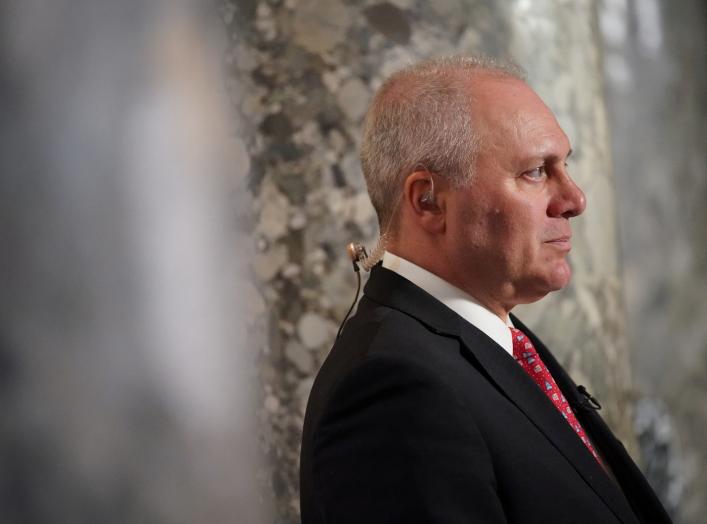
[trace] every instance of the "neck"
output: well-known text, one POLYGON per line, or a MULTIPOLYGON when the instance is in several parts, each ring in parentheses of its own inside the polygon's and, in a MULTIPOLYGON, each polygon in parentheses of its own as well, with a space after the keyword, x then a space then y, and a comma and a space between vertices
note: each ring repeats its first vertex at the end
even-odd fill
POLYGON ((403 246, 396 242, 392 242, 387 246, 386 251, 406 260, 432 273, 457 288, 461 290, 472 298, 478 303, 501 319, 504 323, 508 322, 509 314, 512 307, 506 309, 500 302, 493 299, 491 293, 485 293, 481 286, 473 286, 468 280, 470 279, 456 278, 454 274, 450 273, 448 268, 454 267, 438 255, 428 256, 429 250, 412 248, 403 246))

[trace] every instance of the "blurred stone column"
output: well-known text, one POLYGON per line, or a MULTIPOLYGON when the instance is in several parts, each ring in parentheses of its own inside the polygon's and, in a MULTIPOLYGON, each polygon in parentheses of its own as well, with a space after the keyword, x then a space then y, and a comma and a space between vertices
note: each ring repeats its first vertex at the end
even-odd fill
POLYGON ((11 523, 213 523, 262 523, 264 514, 253 480, 258 467, 252 399, 252 358, 244 342, 243 273, 247 250, 234 224, 238 165, 230 159, 221 65, 224 30, 216 13, 186 1, 27 0, 0 5, 0 88, 3 117, 0 121, 0 285, 0 464, 0 521, 11 523))
POLYGON ((631 441, 627 396, 629 385, 623 334, 612 193, 595 10, 592 2, 500 2, 465 0, 371 2, 334 0, 223 1, 222 14, 233 40, 228 57, 234 108, 250 137, 245 145, 249 159, 252 205, 244 220, 253 232, 257 254, 252 270, 260 286, 251 304, 262 316, 251 325, 251 333, 262 333, 268 341, 259 347, 261 358, 263 445, 273 464, 262 480, 277 499, 279 522, 298 522, 298 456, 304 407, 314 375, 332 344, 337 327, 354 296, 355 279, 344 249, 350 240, 374 241, 377 233, 375 216, 367 196, 357 157, 361 121, 372 93, 390 73, 411 62, 438 55, 480 53, 516 60, 530 71, 530 80, 560 117, 577 150, 574 172, 588 194, 590 207, 586 217, 577 220, 574 252, 575 284, 561 296, 524 312, 578 379, 603 400, 609 421, 622 437, 631 441))

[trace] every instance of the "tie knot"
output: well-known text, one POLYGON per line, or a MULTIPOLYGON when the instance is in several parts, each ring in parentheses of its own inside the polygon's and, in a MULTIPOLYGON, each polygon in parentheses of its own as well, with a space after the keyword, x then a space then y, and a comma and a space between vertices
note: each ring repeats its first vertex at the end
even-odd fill
POLYGON ((513 355, 516 360, 525 359, 533 359, 537 358, 537 353, 530 339, 521 331, 515 328, 510 328, 513 341, 513 355))

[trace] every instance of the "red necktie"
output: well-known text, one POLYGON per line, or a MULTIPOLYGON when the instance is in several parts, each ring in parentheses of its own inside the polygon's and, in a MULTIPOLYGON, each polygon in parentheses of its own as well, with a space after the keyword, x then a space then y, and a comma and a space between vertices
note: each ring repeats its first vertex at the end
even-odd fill
POLYGON ((602 463, 582 427, 576 418, 569 404, 555 382, 547 368, 540 358, 529 338, 521 330, 510 328, 513 339, 513 356, 525 371, 544 392, 568 423, 602 467, 602 463))

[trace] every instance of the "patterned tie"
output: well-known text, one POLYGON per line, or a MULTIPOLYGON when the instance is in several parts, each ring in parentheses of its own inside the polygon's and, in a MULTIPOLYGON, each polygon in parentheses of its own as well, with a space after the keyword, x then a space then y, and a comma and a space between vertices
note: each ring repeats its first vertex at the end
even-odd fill
POLYGON ((510 328, 513 339, 513 356, 525 371, 544 392, 575 432, 601 466, 603 465, 582 427, 577 420, 574 413, 552 377, 549 371, 540 358, 529 338, 521 330, 510 328))

